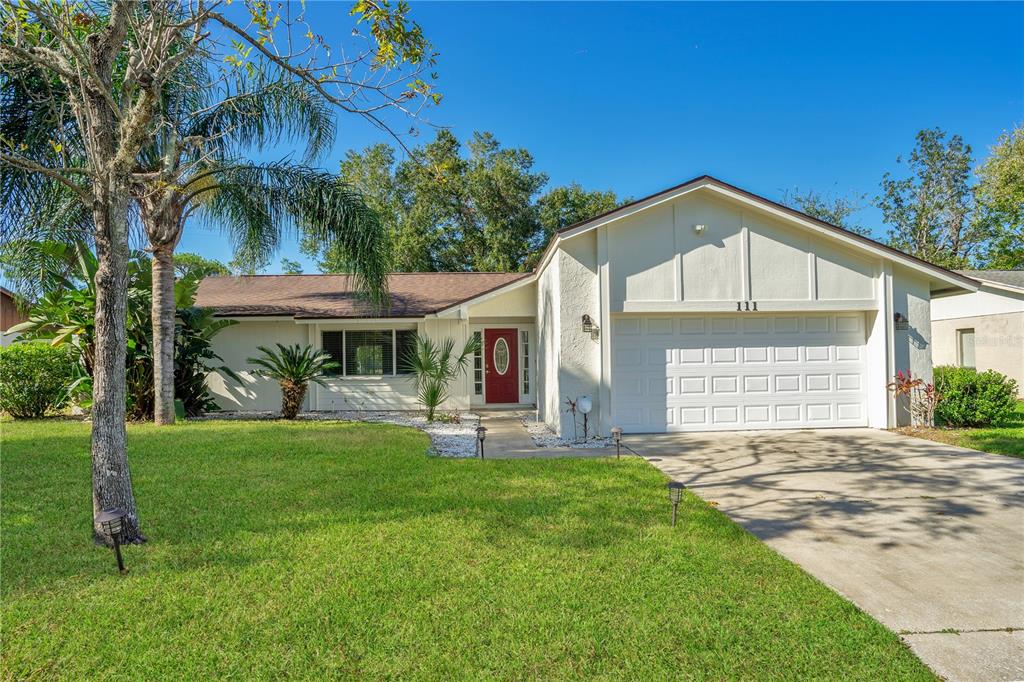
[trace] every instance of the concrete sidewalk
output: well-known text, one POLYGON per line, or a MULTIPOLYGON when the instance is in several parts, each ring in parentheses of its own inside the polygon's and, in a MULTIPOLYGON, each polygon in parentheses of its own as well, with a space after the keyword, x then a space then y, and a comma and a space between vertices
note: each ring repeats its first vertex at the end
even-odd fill
POLYGON ((603 457, 614 456, 615 452, 613 448, 595 449, 569 448, 541 448, 536 446, 522 423, 524 413, 519 411, 479 411, 481 424, 488 429, 485 444, 485 457, 493 459, 552 458, 603 457))

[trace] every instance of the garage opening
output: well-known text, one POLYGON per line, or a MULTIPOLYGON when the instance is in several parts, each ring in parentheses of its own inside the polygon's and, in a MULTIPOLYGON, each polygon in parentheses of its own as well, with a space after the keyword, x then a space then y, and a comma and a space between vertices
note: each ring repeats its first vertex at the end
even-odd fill
POLYGON ((611 392, 613 423, 631 432, 652 432, 838 427, 867 426, 866 322, 864 312, 830 314, 658 315, 613 315, 611 392))

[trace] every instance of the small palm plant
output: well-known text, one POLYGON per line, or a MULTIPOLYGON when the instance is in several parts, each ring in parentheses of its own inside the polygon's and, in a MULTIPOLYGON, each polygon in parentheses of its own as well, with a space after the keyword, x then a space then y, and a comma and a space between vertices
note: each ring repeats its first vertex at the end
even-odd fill
POLYGON ((472 336, 457 356, 455 352, 455 341, 450 338, 440 343, 436 343, 428 337, 417 335, 414 350, 403 358, 406 369, 410 372, 416 388, 418 401, 425 407, 428 421, 434 421, 436 409, 450 397, 450 384, 461 374, 465 373, 474 354, 479 348, 479 341, 472 336))
POLYGON ((248 362, 258 367, 255 371, 258 375, 277 380, 282 389, 282 416, 286 419, 294 419, 298 413, 306 393, 309 381, 324 386, 323 375, 339 367, 338 363, 331 359, 329 354, 307 345, 303 347, 298 344, 287 346, 277 343, 277 352, 261 345, 257 348, 264 354, 260 357, 249 358, 248 362))

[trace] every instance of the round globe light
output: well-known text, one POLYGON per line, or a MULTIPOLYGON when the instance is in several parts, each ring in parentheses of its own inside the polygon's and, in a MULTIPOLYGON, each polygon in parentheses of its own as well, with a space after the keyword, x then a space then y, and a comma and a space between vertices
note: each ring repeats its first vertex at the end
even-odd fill
POLYGON ((577 402, 577 408, 581 413, 585 415, 590 413, 593 407, 591 398, 585 395, 584 396, 580 396, 577 402))

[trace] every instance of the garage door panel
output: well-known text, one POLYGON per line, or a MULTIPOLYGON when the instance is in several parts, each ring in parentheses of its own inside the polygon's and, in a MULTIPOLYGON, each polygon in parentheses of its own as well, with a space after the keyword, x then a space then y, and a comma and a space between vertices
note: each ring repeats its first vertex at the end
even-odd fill
POLYGON ((612 407, 615 423, 631 431, 714 430, 866 425, 865 325, 862 312, 831 315, 685 316, 632 316, 628 325, 613 317, 612 360, 612 407))

